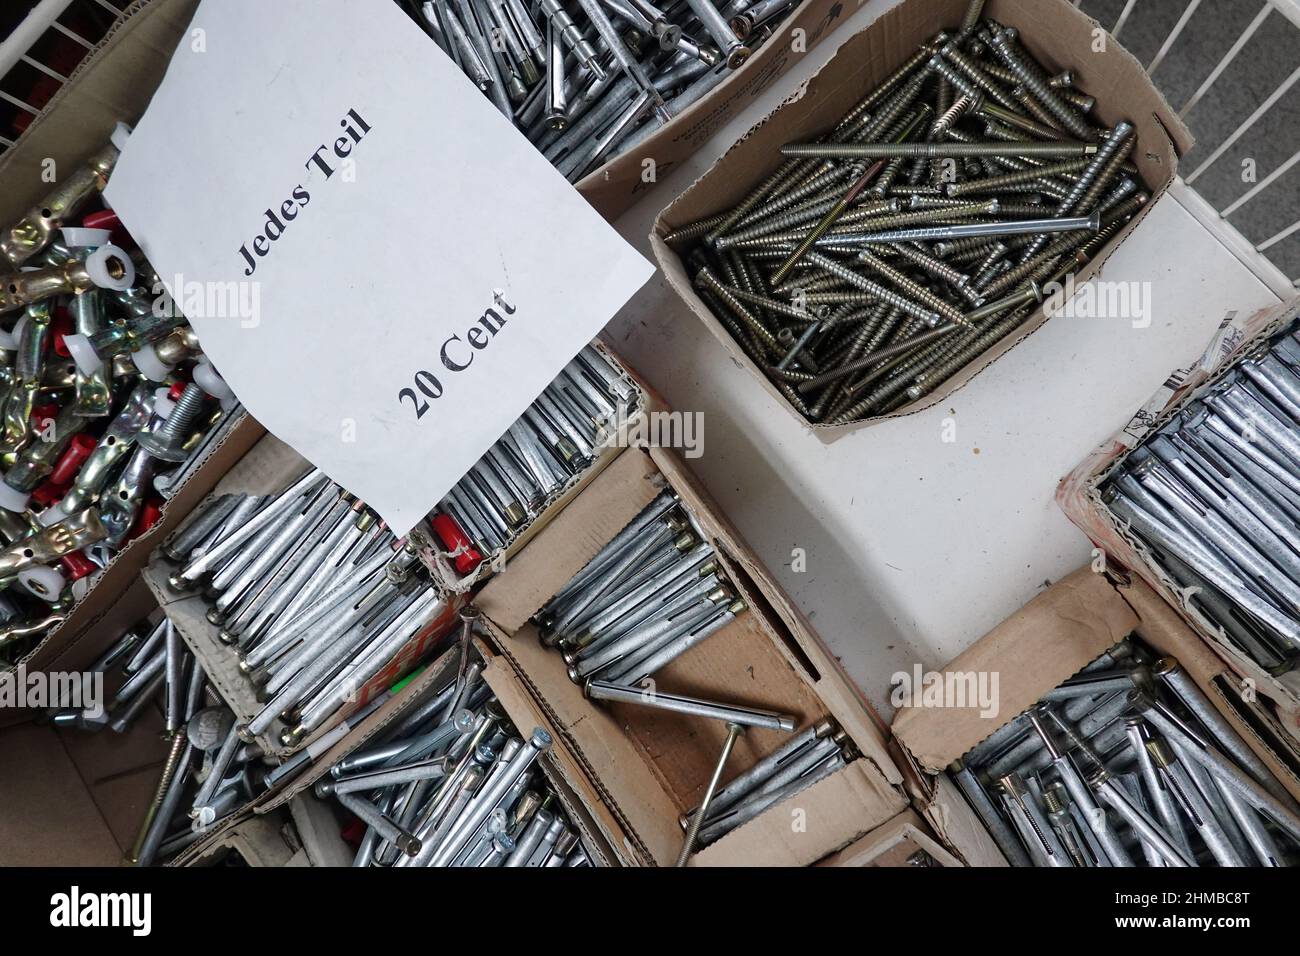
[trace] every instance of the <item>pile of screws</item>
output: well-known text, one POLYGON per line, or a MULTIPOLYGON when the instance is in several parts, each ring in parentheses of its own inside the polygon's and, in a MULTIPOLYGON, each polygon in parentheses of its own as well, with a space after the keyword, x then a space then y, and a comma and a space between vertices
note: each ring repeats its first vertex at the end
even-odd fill
POLYGON ((167 555, 183 564, 168 581, 178 592, 201 586, 212 601, 207 620, 221 627, 221 639, 237 647, 241 669, 256 686, 264 708, 238 731, 244 741, 269 731, 278 718, 288 722, 279 739, 285 747, 297 744, 356 697, 356 692, 388 665, 397 653, 445 610, 445 603, 406 539, 396 539, 380 520, 313 468, 277 495, 263 496, 232 495, 216 499, 166 546, 167 555))
POLYGON ((1129 637, 982 742, 951 769, 959 786, 1011 864, 1026 866, 1287 866, 1300 862, 1300 807, 1173 658, 1154 659, 1146 647, 1129 637))
POLYGON ((266 789, 265 770, 260 764, 261 750, 254 744, 239 745, 234 733, 235 716, 211 689, 201 663, 185 647, 170 621, 164 618, 156 624, 130 630, 105 651, 87 673, 107 675, 119 671, 124 679, 108 707, 97 710, 58 710, 49 715, 54 726, 99 730, 106 726, 124 734, 146 708, 161 704, 165 732, 171 743, 158 784, 127 862, 144 867, 176 855, 266 789))
POLYGON ((732 0, 719 9, 711 0, 675 0, 659 9, 649 0, 578 0, 573 14, 558 0, 438 0, 419 4, 406 0, 411 13, 449 57, 571 182, 644 140, 724 80, 764 43, 797 0, 732 0))
POLYGON ((521 867, 592 866, 577 831, 568 820, 537 759, 552 744, 549 735, 538 727, 527 741, 517 732, 482 678, 482 663, 472 655, 467 641, 476 613, 465 613, 460 668, 455 679, 417 706, 381 739, 339 761, 316 786, 317 796, 335 798, 366 826, 354 865, 521 867))
POLYGON ((510 428, 457 483, 430 516, 431 527, 459 573, 469 575, 484 561, 499 555, 586 470, 640 406, 640 391, 597 349, 587 345, 510 428))
POLYGON ((1294 330, 1255 350, 1130 454, 1102 490, 1102 501, 1123 521, 1202 614, 1219 627, 1229 642, 1275 676, 1295 670, 1300 660, 1300 342, 1294 330))
POLYGON ((674 230, 664 240, 684 249, 700 298, 793 407, 812 423, 843 424, 890 412, 929 393, 1020 326, 1043 299, 1042 288, 1084 265, 1148 201, 1128 160, 1136 135, 1128 121, 1100 130, 1086 118, 1094 101, 1074 88, 1070 72, 1050 77, 1018 43, 1016 30, 979 18, 983 0, 975 0, 961 26, 926 43, 818 142, 787 144, 781 151, 787 158, 734 208, 674 230))
POLYGON ((112 555, 159 520, 164 499, 187 478, 192 466, 237 416, 235 397, 205 358, 183 316, 154 306, 156 280, 141 257, 110 242, 121 226, 110 210, 87 212, 106 183, 119 151, 109 144, 0 237, 0 264, 11 271, 0 280, 0 499, 0 580, 9 590, 0 604, 0 656, 14 661, 59 622, 112 555), (81 227, 63 227, 74 215, 81 215, 81 227))
POLYGON ((635 686, 734 620, 747 607, 726 582, 714 551, 680 507, 675 493, 666 490, 645 508, 547 603, 536 617, 544 645, 562 648, 571 679, 580 684, 597 677, 601 682, 635 686))

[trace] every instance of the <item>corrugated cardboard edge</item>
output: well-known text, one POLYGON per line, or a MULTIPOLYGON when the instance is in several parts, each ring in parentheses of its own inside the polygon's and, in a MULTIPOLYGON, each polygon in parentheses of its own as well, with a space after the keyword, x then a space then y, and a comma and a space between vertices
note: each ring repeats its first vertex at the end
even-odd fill
MULTIPOLYGON (((1165 601, 1141 580, 1117 581, 1084 567, 1067 576, 993 630, 943 669, 948 672, 1010 661, 1018 678, 1013 700, 1002 707, 998 720, 985 722, 984 738, 1020 712, 1011 708, 1032 695, 1030 703, 1096 658, 1116 633, 1128 626, 1161 654, 1173 656, 1230 725, 1236 730, 1289 792, 1300 798, 1300 779, 1238 715, 1214 684, 1224 673, 1221 662, 1165 601), (1042 635, 1054 633, 1059 628, 1070 640, 1053 639, 1050 648, 1040 648, 1042 635), (1099 607, 1089 610, 1083 602, 1093 602, 1099 607), (1066 592, 1058 598, 1053 592, 1060 589, 1066 592), (1054 615, 1059 607, 1065 616, 1054 615)), ((1000 855, 958 789, 942 771, 974 745, 971 717, 954 710, 904 708, 894 720, 894 733, 899 746, 905 748, 926 774, 921 791, 913 794, 914 802, 947 844, 973 865, 996 865, 984 861, 1000 855), (950 718, 956 722, 952 729, 944 725, 950 718)))
POLYGON ((900 791, 890 786, 871 762, 859 758, 768 809, 758 816, 720 838, 694 855, 690 861, 690 866, 767 866, 798 867, 809 866, 854 842, 881 824, 881 816, 905 809, 908 803, 900 791))
MULTIPOLYGON (((807 112, 818 97, 818 82, 839 57, 863 54, 856 69, 837 88, 870 69, 880 55, 878 37, 892 34, 903 19, 923 15, 936 31, 941 24, 957 21, 966 4, 953 0, 941 11, 933 0, 905 0, 841 45, 831 59, 791 96, 730 147, 710 168, 657 216, 649 238, 655 261, 672 288, 721 343, 732 359, 757 379, 772 398, 823 442, 829 443, 853 431, 894 418, 915 414, 942 402, 1052 318, 1045 304, 1010 334, 952 375, 935 391, 892 412, 843 425, 813 424, 798 413, 734 340, 695 291, 680 256, 661 239, 672 228, 728 208, 782 161, 774 148, 758 174, 737 182, 728 169, 740 152, 747 158, 768 144, 754 141, 761 130, 782 117, 788 120, 807 112), (716 186, 720 195, 703 210, 691 207, 692 196, 708 186, 716 186)), ((1074 277, 1080 285, 1099 273, 1107 260, 1150 211, 1176 176, 1178 156, 1191 148, 1194 138, 1149 80, 1138 61, 1109 36, 1106 52, 1079 59, 1046 56, 1043 41, 1065 31, 1090 41, 1099 25, 1065 0, 1036 0, 1033 7, 1024 0, 991 0, 984 15, 1019 28, 1025 20, 1039 21, 1021 29, 1020 42, 1042 62, 1075 70, 1080 85, 1098 98, 1098 116, 1109 125, 1129 117, 1140 133, 1134 159, 1151 174, 1158 168, 1164 174, 1153 184, 1147 183, 1151 199, 1074 277), (1137 89, 1150 111, 1127 117, 1114 108, 1120 99, 1109 92, 1121 90, 1128 101, 1137 89), (1110 62, 1110 82, 1101 83, 1095 72, 1099 62, 1110 62), (1044 19, 1043 8, 1053 12, 1044 19)), ((886 65, 890 70, 909 53, 910 49, 886 65)), ((776 133, 762 136, 775 144, 776 133)))
MULTIPOLYGON (((678 811, 654 765, 647 760, 638 742, 614 725, 608 734, 583 734, 584 744, 559 714, 584 713, 583 720, 613 721, 612 715, 584 704, 579 688, 567 681, 548 683, 553 701, 536 681, 535 668, 555 667, 555 654, 536 645, 536 633, 527 619, 667 484, 676 492, 701 533, 712 543, 732 582, 752 606, 748 617, 819 710, 836 718, 862 753, 843 779, 827 784, 822 792, 841 796, 841 823, 849 829, 827 836, 833 843, 814 852, 814 841, 795 842, 783 860, 807 864, 879 824, 907 804, 901 792, 901 774, 888 755, 884 725, 765 569, 674 452, 653 448, 627 453, 591 486, 591 498, 579 500, 553 523, 534 549, 526 549, 514 563, 515 574, 492 579, 480 594, 478 602, 499 638, 498 647, 544 713, 622 829, 624 840, 644 853, 646 859, 665 862, 676 856, 679 833, 660 827, 653 839, 630 821, 675 819, 678 811), (599 766, 619 775, 616 787, 603 779, 599 766), (565 542, 564 555, 548 545, 558 540, 565 542), (582 500, 599 501, 601 506, 582 507, 582 500), (600 753, 588 753, 586 747, 601 747, 600 753), (520 576, 533 585, 521 589, 520 576)), ((736 831, 736 842, 756 844, 751 836, 783 815, 782 809, 749 832, 736 831)))
POLYGON ((1105 578, 1084 567, 1046 589, 948 663, 941 672, 986 673, 999 671, 999 708, 996 715, 984 718, 976 705, 969 708, 901 707, 893 722, 893 733, 928 772, 939 772, 1041 698, 1043 693, 1061 683, 1137 628, 1138 618, 1105 578), (1014 662, 1014 669, 1002 666, 1014 662))
POLYGON ((540 760, 544 772, 551 782, 570 821, 579 831, 582 843, 598 866, 645 865, 647 861, 638 848, 625 839, 623 828, 599 794, 593 788, 554 721, 536 702, 513 665, 484 641, 476 639, 476 646, 486 665, 482 674, 517 729, 526 736, 534 727, 542 727, 553 739, 552 747, 540 760))
POLYGON ((1101 444, 1059 482, 1055 495, 1058 506, 1111 560, 1138 575, 1177 610, 1182 617, 1236 673, 1250 680, 1277 705, 1288 731, 1300 739, 1300 694, 1232 646, 1214 624, 1189 604, 1186 596, 1113 512, 1102 503, 1098 489, 1115 471, 1133 448, 1207 390, 1258 343, 1300 317, 1300 298, 1245 314, 1228 316, 1199 360, 1189 368, 1176 370, 1125 426, 1101 444))
POLYGON ((815 864, 827 867, 905 867, 915 865, 910 861, 918 851, 926 853, 938 866, 961 867, 962 862, 936 841, 921 818, 912 810, 905 810, 894 818, 871 831, 851 844, 815 864))

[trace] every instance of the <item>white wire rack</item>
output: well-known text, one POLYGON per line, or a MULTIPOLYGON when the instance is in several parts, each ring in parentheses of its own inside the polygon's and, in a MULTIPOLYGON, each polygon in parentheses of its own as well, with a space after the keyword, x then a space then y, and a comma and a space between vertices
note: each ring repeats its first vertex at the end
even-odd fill
MULTIPOLYGON (((1300 149, 1264 176, 1247 191, 1222 208, 1217 208, 1195 190, 1195 183, 1300 82, 1300 64, 1248 115, 1242 117, 1236 128, 1174 186, 1173 194, 1202 224, 1214 231, 1229 249, 1277 294, 1289 298, 1300 283, 1300 276, 1290 277, 1269 259, 1268 251, 1300 230, 1300 218, 1259 242, 1249 241, 1227 218, 1251 203, 1266 200, 1270 190, 1284 188, 1281 179, 1300 159, 1300 149)), ((1208 94, 1269 18, 1283 17, 1296 29, 1300 29, 1300 0, 1264 0, 1252 19, 1178 110, 1180 117, 1185 117, 1208 94)), ((1159 87, 1158 69, 1185 33, 1202 0, 1187 0, 1182 12, 1145 68, 1159 87)), ((1137 6, 1137 0, 1127 0, 1109 32, 1122 42, 1122 31, 1137 6)), ((1075 7, 1083 0, 1074 0, 1075 7)))
MULTIPOLYGON (((22 63, 61 84, 68 79, 35 54, 34 49, 51 29, 82 48, 82 57, 94 48, 96 41, 80 34, 58 20, 75 0, 41 0, 0 44, 0 81, 6 78, 22 63)), ((0 99, 36 118, 42 109, 0 88, 0 99)), ((114 22, 123 14, 123 4, 115 4, 107 0, 88 0, 113 16, 114 22)), ((0 150, 12 148, 14 141, 0 134, 0 150)))

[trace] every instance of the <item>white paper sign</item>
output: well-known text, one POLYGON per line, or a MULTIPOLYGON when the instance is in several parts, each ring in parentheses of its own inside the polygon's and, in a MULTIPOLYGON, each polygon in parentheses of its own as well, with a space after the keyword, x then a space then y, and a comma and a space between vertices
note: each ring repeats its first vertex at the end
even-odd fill
POLYGON ((392 0, 205 0, 118 164, 105 194, 199 334, 205 351, 251 413, 279 437, 375 509, 398 534, 413 527, 650 276, 653 268, 614 232, 392 0))

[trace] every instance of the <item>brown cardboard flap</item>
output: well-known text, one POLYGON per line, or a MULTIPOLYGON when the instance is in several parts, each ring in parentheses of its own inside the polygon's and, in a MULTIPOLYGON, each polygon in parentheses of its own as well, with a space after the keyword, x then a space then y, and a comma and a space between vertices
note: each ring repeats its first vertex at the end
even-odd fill
POLYGON ((838 723, 849 733, 865 757, 873 761, 891 784, 900 784, 903 778, 887 752, 888 731, 884 722, 816 632, 808 618, 788 596, 678 454, 670 449, 650 448, 650 455, 722 556, 731 580, 741 591, 751 607, 760 607, 765 613, 756 615, 757 623, 765 629, 776 646, 784 653, 790 666, 815 688, 815 693, 838 723))
POLYGON ((960 867, 963 863, 934 840, 922 819, 913 811, 905 810, 889 821, 868 833, 850 845, 818 862, 816 866, 847 867, 904 867, 917 865, 913 861, 917 852, 924 852, 939 866, 960 867))
POLYGON ((868 762, 858 759, 766 811, 702 850, 691 859, 691 866, 810 866, 825 856, 827 848, 843 847, 880 825, 880 821, 906 807, 906 801, 898 791, 888 785, 868 762))
POLYGON ((1024 606, 944 667, 942 673, 998 673, 998 709, 995 716, 982 717, 978 705, 964 708, 903 707, 895 718, 892 731, 926 769, 937 773, 1007 722, 1038 701, 1045 692, 1072 676, 1138 627, 1138 617, 1104 577, 1085 568, 1070 574, 1024 606))
POLYGON ((656 469, 643 452, 627 449, 593 479, 578 496, 545 527, 539 530, 501 572, 488 581, 475 599, 475 604, 509 635, 516 631, 559 589, 663 489, 652 480, 656 469))
POLYGON ((1159 564, 1152 553, 1102 501, 1097 488, 1119 467, 1129 452, 1215 384, 1225 372, 1267 338, 1296 321, 1300 311, 1300 297, 1246 314, 1230 314, 1196 363, 1170 376, 1178 385, 1166 384, 1118 431, 1082 460, 1058 485, 1054 498, 1063 511, 1113 562, 1137 574, 1177 609, 1182 617, 1238 675, 1249 681, 1276 706, 1276 716, 1293 738, 1300 742, 1300 676, 1294 672, 1272 675, 1228 640, 1225 634, 1191 602, 1192 591, 1184 591, 1159 564))

